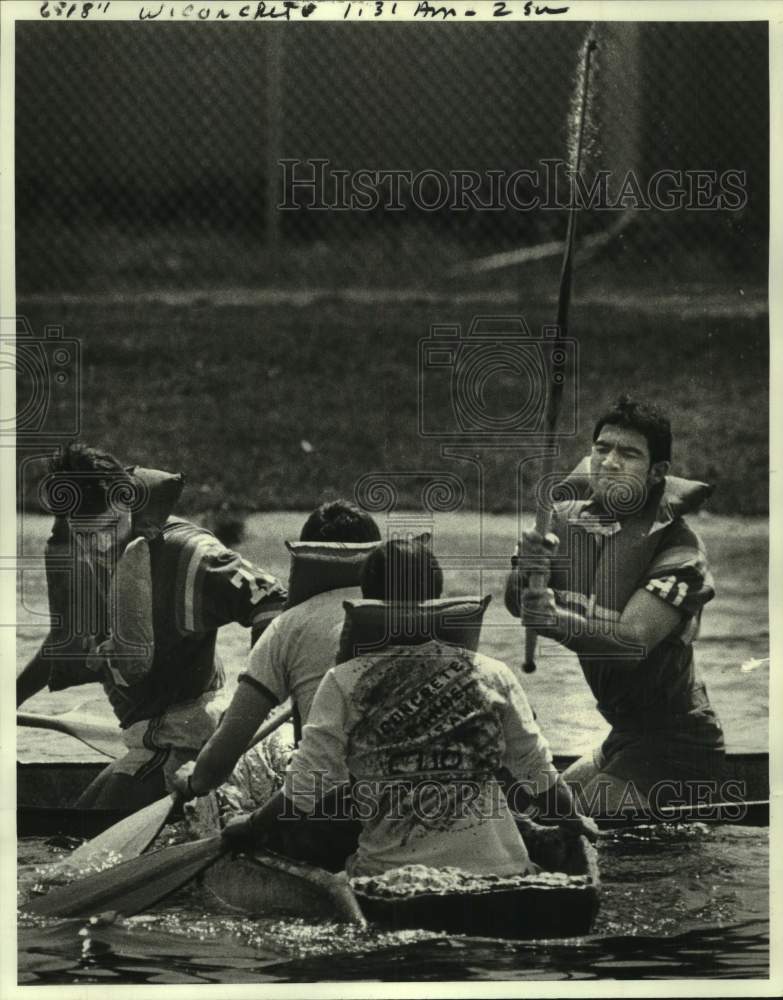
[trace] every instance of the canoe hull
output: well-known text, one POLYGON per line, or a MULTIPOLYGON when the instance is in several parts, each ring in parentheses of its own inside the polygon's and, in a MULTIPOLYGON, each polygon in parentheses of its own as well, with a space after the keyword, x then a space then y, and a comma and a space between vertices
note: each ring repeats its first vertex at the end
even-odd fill
MULTIPOLYGON (((89 839, 130 814, 124 810, 77 810, 72 807, 81 793, 106 765, 100 762, 36 762, 17 762, 17 828, 19 836, 52 836, 58 834, 89 839)), ((728 792, 732 800, 757 801, 764 804, 746 810, 733 821, 751 825, 767 825, 769 821, 768 801, 769 797, 768 754, 759 752, 727 754, 724 781, 733 783, 728 792)), ((575 760, 574 756, 555 756, 555 764, 561 771, 575 760)))
POLYGON ((347 889, 345 878, 313 867, 266 853, 225 856, 204 873, 203 885, 222 907, 251 916, 288 916, 354 922, 363 918, 388 930, 414 929, 517 940, 572 937, 589 934, 598 911, 600 884, 596 850, 583 838, 575 839, 565 865, 570 875, 562 875, 560 884, 547 884, 543 881, 511 888, 493 888, 478 892, 419 893, 385 899, 354 888, 355 897, 347 889))
POLYGON ((575 839, 567 866, 570 878, 563 877, 563 884, 533 884, 510 888, 495 888, 479 892, 418 893, 395 898, 372 896, 357 889, 356 896, 367 920, 395 930, 420 929, 467 935, 522 940, 583 936, 590 933, 599 907, 600 883, 596 849, 584 838, 575 839))
POLYGON ((225 856, 204 873, 202 884, 222 907, 251 916, 290 916, 364 924, 364 916, 358 907, 345 875, 336 875, 314 866, 265 851, 253 853, 225 856))
POLYGON ((590 933, 599 907, 599 891, 597 886, 574 887, 533 887, 476 894, 425 894, 401 900, 372 898, 356 893, 359 904, 368 920, 392 930, 421 929, 473 936, 524 940, 583 936, 590 933))

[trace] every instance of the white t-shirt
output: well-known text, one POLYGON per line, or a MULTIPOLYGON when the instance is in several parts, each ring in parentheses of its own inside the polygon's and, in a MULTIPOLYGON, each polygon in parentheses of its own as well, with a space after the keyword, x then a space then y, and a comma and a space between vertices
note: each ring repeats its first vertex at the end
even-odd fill
POLYGON ((361 599, 360 588, 344 588, 319 594, 284 612, 274 619, 256 643, 251 652, 247 669, 240 677, 260 686, 279 703, 291 696, 303 726, 307 721, 315 693, 325 673, 335 664, 345 615, 343 601, 361 599))
POLYGON ((388 647, 378 654, 361 656, 329 669, 314 699, 300 745, 287 770, 284 792, 297 808, 311 815, 328 790, 352 781, 352 801, 362 826, 358 852, 349 864, 350 874, 376 874, 403 865, 453 866, 480 873, 514 874, 528 870, 528 855, 496 776, 504 767, 533 797, 549 789, 557 779, 551 752, 537 725, 522 686, 505 663, 440 642, 434 640, 418 646, 388 647))

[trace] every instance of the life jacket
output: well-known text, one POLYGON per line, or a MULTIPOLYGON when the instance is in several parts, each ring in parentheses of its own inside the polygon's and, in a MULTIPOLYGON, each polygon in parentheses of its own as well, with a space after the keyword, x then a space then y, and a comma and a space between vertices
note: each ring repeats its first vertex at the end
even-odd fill
POLYGON ((207 530, 169 517, 185 483, 183 476, 134 466, 128 470, 132 495, 130 539, 112 551, 98 551, 91 542, 89 524, 73 527, 65 517, 57 517, 45 554, 52 630, 43 654, 52 660, 49 688, 54 690, 99 679, 122 726, 159 715, 171 705, 192 699, 223 685, 223 673, 215 654, 216 628, 189 635, 177 626, 171 594, 184 582, 183 562, 187 561, 195 539, 212 538, 216 547, 220 544, 207 530))
POLYGON ((621 654, 611 657, 580 655, 582 670, 604 717, 616 729, 636 732, 668 730, 706 747, 722 747, 722 731, 707 697, 706 688, 696 674, 692 644, 698 632, 702 606, 715 595, 702 543, 682 517, 698 510, 713 491, 708 484, 669 476, 650 493, 641 509, 618 521, 606 515, 590 496, 585 460, 567 482, 571 497, 555 506, 552 529, 560 538, 559 552, 553 563, 550 583, 560 604, 594 621, 617 621, 633 593, 644 587, 683 611, 681 624, 665 639, 640 658, 637 650, 623 663, 621 654))
POLYGON ((618 522, 603 512, 591 498, 589 474, 589 457, 585 457, 560 487, 569 494, 569 499, 556 503, 553 514, 553 530, 562 541, 554 570, 556 582, 564 583, 563 570, 567 568, 572 590, 587 596, 590 605, 581 612, 612 618, 620 614, 658 554, 670 539, 672 527, 686 514, 698 511, 715 489, 712 485, 667 475, 662 484, 652 490, 642 508, 618 522), (581 550, 577 556, 575 547, 581 550))

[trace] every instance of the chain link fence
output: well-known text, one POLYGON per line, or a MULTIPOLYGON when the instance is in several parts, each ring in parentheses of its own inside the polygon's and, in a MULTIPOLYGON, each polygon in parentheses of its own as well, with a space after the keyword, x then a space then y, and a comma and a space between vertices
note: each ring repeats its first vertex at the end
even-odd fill
MULTIPOLYGON (((555 254, 554 245, 563 237, 569 188, 546 187, 550 161, 568 160, 568 122, 586 28, 580 24, 360 25, 339 23, 251 28, 239 25, 17 23, 16 28, 16 139, 17 287, 21 294, 75 289, 82 293, 165 286, 394 285, 453 283, 459 274, 511 285, 519 280, 518 264, 555 254)), ((612 36, 597 52, 591 116, 593 167, 611 172, 609 201, 583 210, 579 229, 618 282, 668 272, 718 285, 730 275, 761 285, 766 281, 768 206, 768 41, 766 23, 649 24, 612 36)))

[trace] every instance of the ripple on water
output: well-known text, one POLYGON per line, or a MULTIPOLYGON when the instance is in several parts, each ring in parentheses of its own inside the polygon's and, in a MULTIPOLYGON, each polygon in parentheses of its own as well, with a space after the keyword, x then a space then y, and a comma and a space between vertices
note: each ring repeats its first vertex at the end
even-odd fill
POLYGON ((620 832, 601 844, 601 867, 604 890, 596 930, 603 933, 622 934, 670 935, 708 926, 720 926, 752 920, 768 920, 769 908, 768 873, 768 833, 767 829, 735 826, 712 826, 696 823, 639 828, 620 832))
MULTIPOLYGON (((394 932, 302 920, 253 920, 206 910, 202 890, 194 885, 174 895, 157 911, 124 920, 54 921, 20 915, 20 982, 236 983, 377 980, 423 981, 456 980, 636 979, 768 976, 768 838, 766 829, 694 824, 670 825, 619 831, 600 843, 603 895, 594 935, 582 939, 524 942, 471 938, 417 931, 394 932)), ((20 841, 20 893, 24 899, 34 886, 47 887, 53 878, 70 879, 74 875, 64 866, 54 870, 46 864, 62 859, 73 844, 50 845, 40 841, 20 841)))

